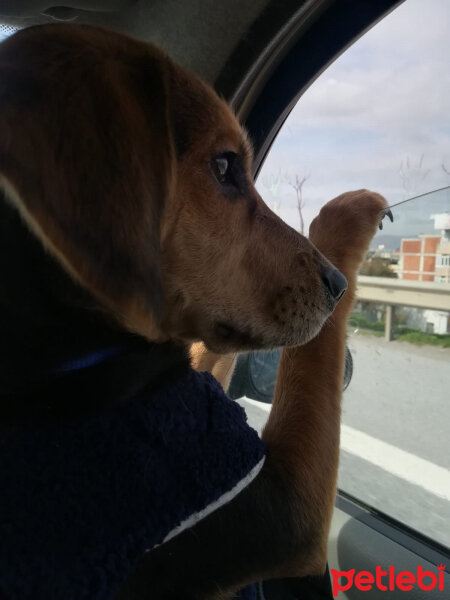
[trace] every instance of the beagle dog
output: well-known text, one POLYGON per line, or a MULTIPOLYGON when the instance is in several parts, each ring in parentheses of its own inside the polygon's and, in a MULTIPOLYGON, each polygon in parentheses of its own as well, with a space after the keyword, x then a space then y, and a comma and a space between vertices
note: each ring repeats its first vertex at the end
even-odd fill
MULTIPOLYGON (((387 204, 380 195, 364 190, 346 193, 326 204, 311 225, 308 240, 291 228, 266 207, 251 178, 252 152, 249 140, 226 103, 194 75, 176 65, 157 47, 102 29, 79 25, 45 25, 22 30, 0 44, 0 178, 1 356, 0 425, 4 454, 21 453, 31 436, 43 446, 52 438, 50 468, 67 436, 79 423, 119 411, 123 420, 136 398, 171 385, 189 371, 189 346, 201 343, 214 358, 239 351, 283 347, 272 411, 262 436, 266 459, 252 481, 233 498, 185 530, 136 557, 127 555, 128 573, 105 592, 99 584, 90 595, 58 595, 48 578, 27 595, 27 563, 23 560, 20 586, 13 587, 15 557, 9 548, 8 565, 0 576, 0 597, 24 598, 209 599, 231 598, 248 584, 263 579, 321 574, 325 571, 328 533, 334 504, 339 448, 340 406, 347 320, 354 300, 357 271, 387 204)), ((34 520, 47 533, 38 542, 57 561, 68 552, 68 564, 83 547, 81 542, 68 549, 58 537, 56 525, 35 513, 34 520)), ((27 519, 36 509, 39 481, 26 471, 35 454, 29 452, 19 466, 31 481, 21 499, 27 519)), ((7 506, 3 491, 0 506, 7 522, 13 521, 17 498, 7 506)), ((63 503, 70 494, 55 487, 50 477, 41 493, 56 493, 63 503)), ((11 539, 29 539, 35 530, 18 527, 11 539)), ((117 508, 116 523, 127 522, 128 510, 117 508)), ((65 574, 77 590, 77 573, 65 574)), ((142 423, 135 421, 132 429, 139 438, 142 423)), ((7 472, 8 485, 17 485, 13 473, 7 472)), ((114 503, 114 488, 106 496, 114 503)), ((64 459, 74 461, 75 450, 64 459)))

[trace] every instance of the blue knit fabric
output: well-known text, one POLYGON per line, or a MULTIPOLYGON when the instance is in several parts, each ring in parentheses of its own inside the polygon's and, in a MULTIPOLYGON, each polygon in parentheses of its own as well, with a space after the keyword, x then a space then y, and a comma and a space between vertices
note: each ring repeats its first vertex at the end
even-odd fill
MULTIPOLYGON (((255 431, 247 425, 244 410, 227 397, 216 380, 210 374, 191 372, 172 386, 150 396, 141 396, 126 404, 103 413, 61 423, 0 427, 0 598, 11 600, 105 600, 111 598, 147 549, 161 543, 174 528, 191 515, 200 511, 234 487, 264 458, 264 446, 255 431)), ((251 600, 256 597, 251 586, 241 593, 242 600, 251 600)))

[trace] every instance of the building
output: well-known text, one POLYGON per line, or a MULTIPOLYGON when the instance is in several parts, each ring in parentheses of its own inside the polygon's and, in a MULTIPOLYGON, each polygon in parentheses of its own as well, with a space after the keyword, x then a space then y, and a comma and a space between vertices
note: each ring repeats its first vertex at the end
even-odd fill
POLYGON ((440 234, 424 234, 414 238, 403 238, 401 241, 400 256, 398 272, 399 278, 407 280, 434 281, 445 283, 450 283, 450 213, 444 213, 436 214, 431 217, 434 221, 434 229, 439 230, 440 234))
POLYGON ((435 281, 450 284, 450 213, 441 213, 433 216, 435 223, 435 228, 441 231, 440 243, 436 250, 435 281))
MULTIPOLYGON (((397 271, 399 279, 422 281, 426 281, 450 284, 450 213, 446 212, 430 216, 434 221, 434 229, 439 231, 439 234, 430 234, 420 235, 416 238, 403 238, 401 242, 399 266, 397 271)), ((421 328, 430 333, 437 333, 442 334, 450 332, 450 322, 449 313, 435 310, 424 310, 421 328)))
POLYGON ((435 277, 436 257, 437 249, 441 242, 441 236, 435 235, 421 235, 416 238, 405 238, 401 239, 400 257, 398 273, 399 278, 407 280, 434 281, 435 277))

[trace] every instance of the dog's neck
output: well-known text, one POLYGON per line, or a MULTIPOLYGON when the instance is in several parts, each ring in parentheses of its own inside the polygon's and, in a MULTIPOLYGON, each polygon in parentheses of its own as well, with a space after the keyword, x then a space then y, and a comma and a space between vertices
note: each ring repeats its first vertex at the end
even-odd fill
POLYGON ((71 279, 28 230, 15 210, 0 195, 0 421, 3 416, 62 417, 81 412, 107 407, 123 401, 145 389, 154 388, 175 378, 189 367, 187 350, 170 343, 162 344, 151 343, 141 337, 124 331, 102 310, 91 296, 71 279))

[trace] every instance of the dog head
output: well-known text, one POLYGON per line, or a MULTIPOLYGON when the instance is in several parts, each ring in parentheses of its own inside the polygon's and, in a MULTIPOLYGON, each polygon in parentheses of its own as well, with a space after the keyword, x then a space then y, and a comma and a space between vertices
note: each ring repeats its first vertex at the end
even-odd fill
POLYGON ((30 229, 65 270, 127 329, 153 340, 189 343, 200 339, 217 352, 301 344, 316 335, 345 289, 345 278, 303 237, 280 220, 263 202, 253 184, 251 174, 252 152, 246 136, 226 103, 196 77, 180 68, 156 47, 111 32, 86 26, 54 25, 25 29, 0 45, 0 184, 30 229))

